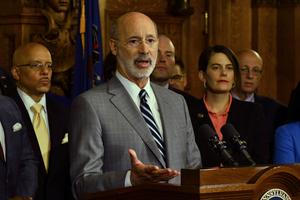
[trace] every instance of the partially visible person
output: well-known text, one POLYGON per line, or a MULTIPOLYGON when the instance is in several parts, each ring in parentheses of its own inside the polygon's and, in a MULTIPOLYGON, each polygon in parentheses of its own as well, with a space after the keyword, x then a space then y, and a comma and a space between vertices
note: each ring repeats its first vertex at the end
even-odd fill
POLYGON ((201 162, 200 153, 196 145, 187 107, 183 97, 167 89, 151 83, 149 77, 153 70, 157 59, 158 41, 156 25, 148 16, 137 12, 129 12, 118 18, 112 32, 110 43, 111 52, 117 57, 117 68, 114 77, 105 84, 100 85, 78 96, 73 102, 71 110, 71 132, 70 143, 71 175, 73 186, 74 196, 80 200, 84 194, 149 183, 180 183, 179 172, 180 168, 201 168, 201 162))
POLYGON ((187 84, 187 82, 185 68, 184 64, 182 60, 178 58, 175 59, 175 64, 172 71, 171 77, 169 81, 170 88, 171 87, 181 91, 185 91, 184 90, 187 84))
POLYGON ((10 74, 5 71, 5 70, 0 67, 0 94, 7 96, 8 96, 13 93, 15 87, 15 83, 14 83, 13 79, 10 74))
POLYGON ((283 164, 300 163, 300 81, 296 87, 291 94, 288 108, 289 112, 289 123, 281 126, 276 129, 275 137, 274 152, 274 160, 273 160, 275 164, 283 164))
POLYGON ((289 102, 288 107, 288 121, 291 122, 296 121, 300 121, 300 83, 299 81, 296 87, 291 93, 289 102))
POLYGON ((277 164, 283 164, 300 163, 300 121, 296 121, 281 126, 276 129, 275 139, 274 150, 274 163, 277 164))
POLYGON ((241 83, 235 87, 232 93, 234 97, 240 100, 245 101, 257 103, 262 105, 267 120, 271 123, 271 127, 273 132, 279 125, 281 125, 286 122, 287 114, 287 107, 272 99, 268 97, 257 95, 256 92, 259 86, 260 82, 262 78, 263 68, 263 61, 260 55, 255 51, 250 49, 242 50, 237 52, 238 60, 240 65, 241 83))
POLYGON ((8 200, 6 199, 14 200, 32 200, 38 185, 37 184, 37 171, 38 161, 34 154, 29 140, 27 131, 22 119, 22 116, 17 106, 13 100, 7 97, 0 95, 0 200, 8 200))
MULTIPOLYGON (((240 50, 237 54, 240 66, 241 80, 240 85, 236 86, 232 93, 235 98, 245 101, 256 103, 262 106, 266 120, 265 125, 269 134, 270 142, 270 153, 273 149, 273 144, 275 131, 277 127, 287 122, 287 118, 288 112, 287 107, 272 99, 268 97, 257 95, 256 92, 259 86, 260 82, 262 78, 263 68, 263 61, 260 55, 255 51, 250 49, 240 50)), ((270 158, 270 162, 272 162, 272 155, 270 158)))
POLYGON ((40 162, 38 170, 38 188, 35 196, 35 200, 46 200, 50 199, 61 200, 72 199, 69 171, 68 136, 68 127, 69 109, 59 102, 47 95, 50 89, 52 74, 52 58, 50 52, 44 45, 37 43, 28 43, 17 48, 13 55, 13 65, 11 69, 12 75, 16 82, 16 91, 12 97, 16 102, 22 114, 26 128, 28 129, 30 141, 34 152, 40 162))
POLYGON ((170 38, 165 35, 162 34, 158 36, 159 41, 158 46, 158 55, 156 65, 151 75, 151 81, 157 84, 167 88, 169 87, 169 81, 172 75, 172 71, 175 64, 175 48, 173 43, 170 38))
MULTIPOLYGON (((198 108, 191 111, 193 125, 195 134, 195 138, 202 155, 203 167, 209 167, 224 166, 226 164, 222 157, 211 149, 208 140, 203 133, 199 132, 201 125, 207 124, 215 130, 220 140, 223 140, 223 135, 220 128, 227 123, 231 123, 241 135, 241 138, 247 142, 247 148, 254 161, 258 164, 263 164, 268 162, 270 154, 269 150, 267 134, 265 129, 263 112, 260 106, 252 103, 240 101, 231 97, 231 89, 239 82, 239 64, 233 52, 227 47, 220 45, 215 45, 207 48, 201 53, 199 60, 199 79, 203 82, 205 91, 204 97, 199 101, 198 108)), ((240 165, 248 165, 249 163, 241 156, 237 150, 235 151, 229 146, 236 161, 240 163, 240 165)))
POLYGON ((115 55, 110 51, 106 56, 104 59, 103 63, 104 75, 104 81, 108 81, 116 74, 114 74, 116 70, 117 64, 117 59, 115 55))

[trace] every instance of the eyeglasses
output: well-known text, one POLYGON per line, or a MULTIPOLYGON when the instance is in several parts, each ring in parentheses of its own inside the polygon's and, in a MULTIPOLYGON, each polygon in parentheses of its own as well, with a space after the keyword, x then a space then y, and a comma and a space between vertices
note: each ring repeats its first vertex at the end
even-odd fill
MULTIPOLYGON (((146 44, 151 47, 158 42, 158 39, 154 37, 149 37, 145 38, 145 40, 142 39, 138 37, 131 37, 133 38, 129 38, 125 43, 126 46, 132 47, 136 47, 140 46, 144 41, 145 43, 146 44)), ((119 42, 120 42, 119 40, 115 39, 114 40, 114 41, 119 42)))
POLYGON ((251 73, 255 76, 260 76, 262 74, 262 70, 257 67, 255 67, 250 70, 249 67, 243 66, 245 67, 241 67, 240 70, 241 74, 246 75, 248 75, 250 72, 251 70, 251 73))
POLYGON ((178 74, 177 74, 173 76, 169 79, 174 80, 183 80, 181 79, 185 76, 178 74))
POLYGON ((36 63, 31 63, 19 65, 16 66, 19 67, 30 67, 32 69, 37 70, 41 70, 43 68, 51 69, 53 68, 53 64, 51 63, 43 63, 45 64, 38 62, 34 62, 36 63))

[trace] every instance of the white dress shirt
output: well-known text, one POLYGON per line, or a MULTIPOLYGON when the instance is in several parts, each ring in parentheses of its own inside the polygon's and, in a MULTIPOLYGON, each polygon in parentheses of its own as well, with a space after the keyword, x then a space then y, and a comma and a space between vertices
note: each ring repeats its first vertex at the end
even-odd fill
MULTIPOLYGON (((151 110, 156 123, 157 123, 158 128, 163 139, 163 132, 159 109, 154 92, 153 93, 149 79, 146 85, 143 89, 145 89, 148 95, 146 98, 147 98, 147 102, 151 110)), ((138 108, 139 110, 140 108, 140 100, 139 93, 141 89, 134 83, 130 81, 124 77, 117 71, 116 72, 116 76, 129 94, 132 99, 138 108)), ((132 184, 130 178, 131 174, 131 170, 128 170, 126 174, 124 185, 126 187, 132 186, 132 184)))
MULTIPOLYGON (((163 131, 161 119, 159 109, 154 92, 153 92, 149 79, 148 80, 148 81, 144 88, 143 89, 147 91, 148 96, 146 96, 147 102, 151 110, 156 123, 159 129, 159 131, 163 139, 163 131)), ((125 78, 117 71, 116 74, 116 76, 120 81, 127 91, 138 108, 139 110, 140 108, 140 100, 139 93, 141 90, 141 88, 140 88, 134 83, 125 78)))
POLYGON ((44 120, 49 134, 49 126, 47 112, 46 102, 46 98, 45 93, 42 97, 39 102, 35 102, 31 97, 19 88, 17 88, 17 91, 23 102, 30 117, 32 123, 34 115, 33 110, 32 112, 30 108, 35 104, 38 103, 42 105, 43 106, 41 112, 41 116, 42 116, 44 120))
POLYGON ((1 121, 0 124, 0 141, 2 148, 4 156, 4 159, 6 159, 6 151, 5 140, 5 136, 3 127, 1 121))

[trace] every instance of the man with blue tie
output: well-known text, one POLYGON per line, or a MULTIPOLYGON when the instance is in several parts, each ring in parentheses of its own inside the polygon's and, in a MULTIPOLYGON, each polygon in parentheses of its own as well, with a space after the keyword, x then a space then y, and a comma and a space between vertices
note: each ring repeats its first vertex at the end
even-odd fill
POLYGON ((37 187, 37 171, 38 161, 34 154, 29 141, 28 134, 22 120, 21 114, 17 106, 13 100, 0 95, 0 199, 3 200, 9 199, 14 200, 20 199, 29 200, 33 198, 37 187))
POLYGON ((110 42, 111 51, 118 59, 116 74, 110 81, 82 94, 75 99, 71 108, 71 132, 70 143, 71 173, 74 195, 80 199, 84 194, 100 191, 148 183, 166 182, 180 184, 179 172, 180 168, 197 168, 201 167, 200 153, 196 145, 188 110, 183 97, 165 88, 151 83, 149 77, 155 66, 158 48, 158 39, 156 25, 148 16, 137 12, 130 12, 121 16, 113 27, 110 42))

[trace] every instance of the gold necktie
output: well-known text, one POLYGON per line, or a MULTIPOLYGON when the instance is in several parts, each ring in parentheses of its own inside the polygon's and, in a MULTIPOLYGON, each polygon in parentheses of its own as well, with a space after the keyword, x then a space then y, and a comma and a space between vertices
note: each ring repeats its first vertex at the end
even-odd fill
POLYGON ((47 127, 46 126, 45 122, 40 112, 43 106, 40 104, 33 104, 35 105, 31 106, 31 110, 34 114, 33 119, 33 125, 35 132, 39 145, 40 149, 43 159, 46 170, 48 170, 49 157, 50 145, 50 140, 47 127))

